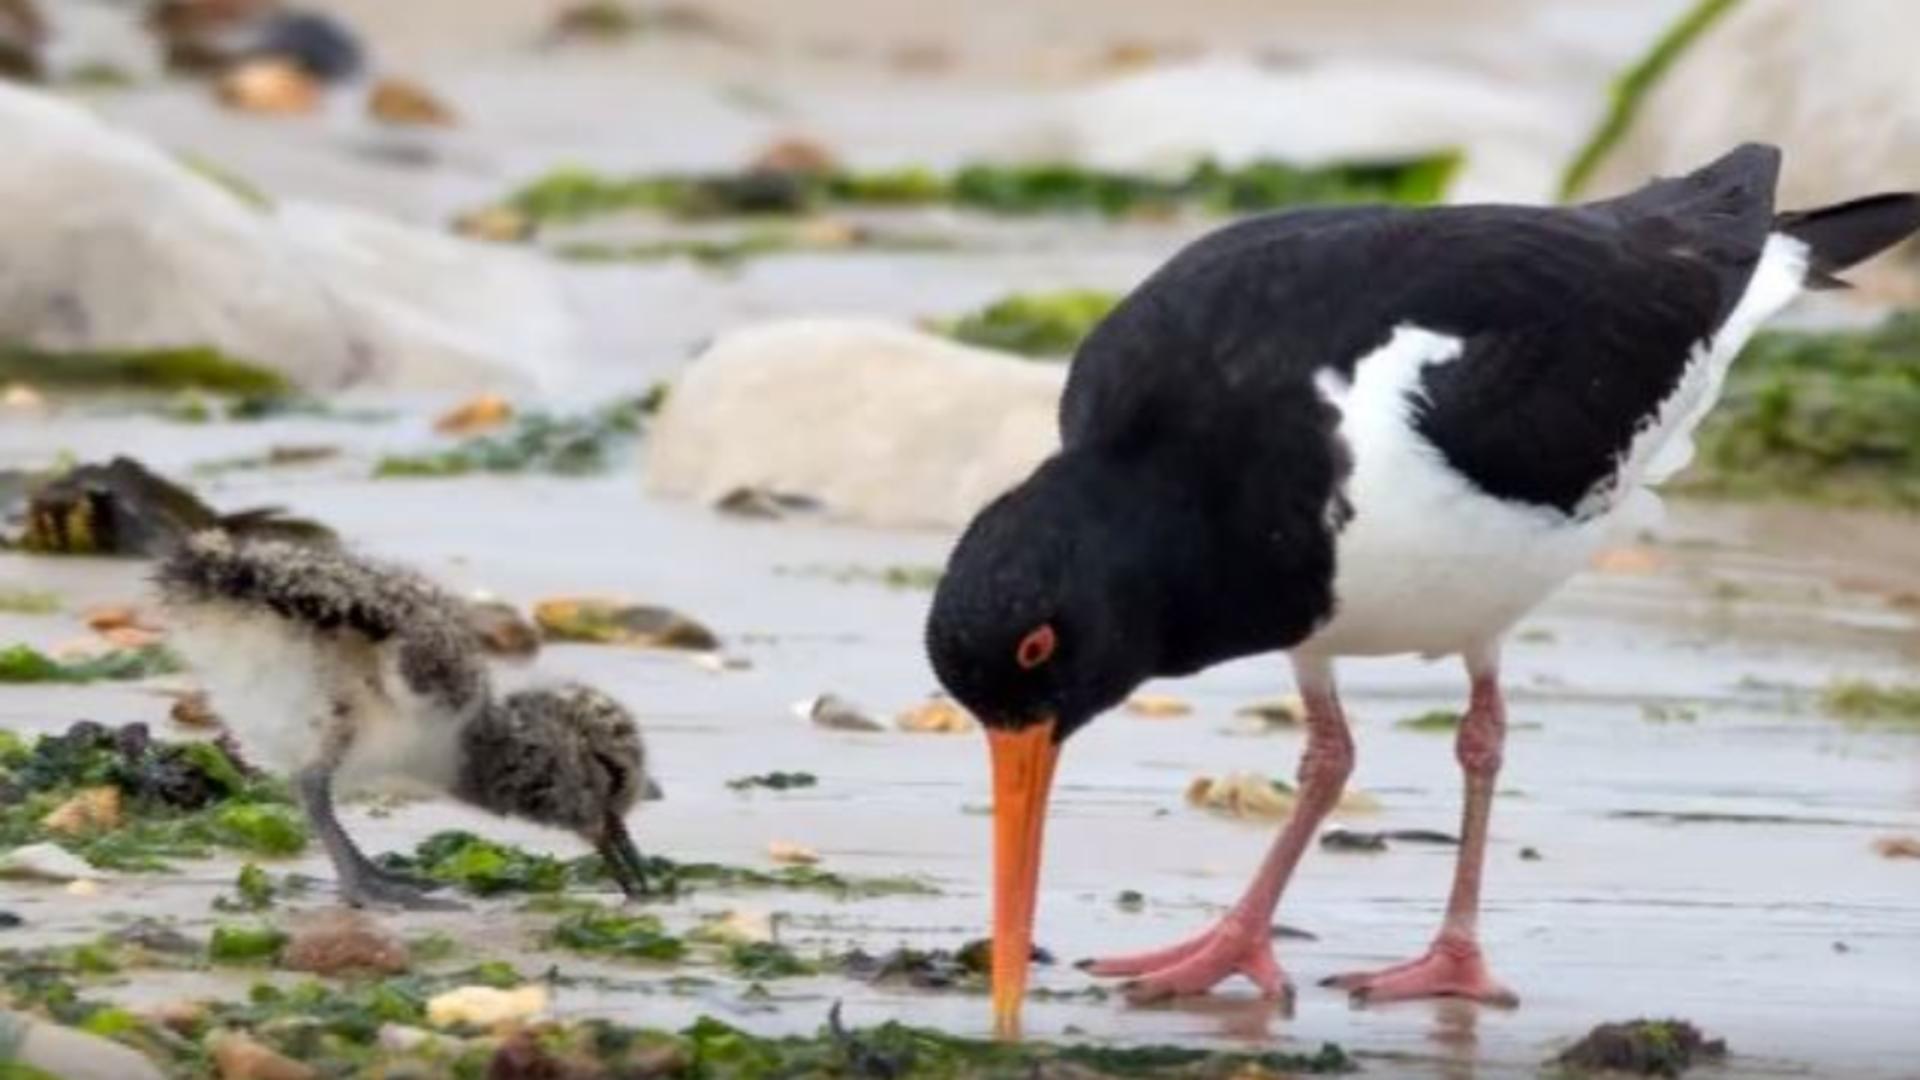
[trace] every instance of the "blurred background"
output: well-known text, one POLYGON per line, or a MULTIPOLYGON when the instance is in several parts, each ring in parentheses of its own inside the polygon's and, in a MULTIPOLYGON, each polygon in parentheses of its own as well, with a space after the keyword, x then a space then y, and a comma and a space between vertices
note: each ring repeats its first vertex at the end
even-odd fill
MULTIPOLYGON (((1187 242, 1235 217, 1321 202, 1551 202, 1609 195, 1760 139, 1784 148, 1783 208, 1920 186, 1920 7, 1906 0, 894 0, 0 0, 0 642, 37 657, 0 686, 0 724, 50 734, 82 717, 205 736, 168 703, 193 691, 192 674, 145 664, 166 629, 144 615, 144 554, 191 528, 324 529, 471 593, 497 652, 610 687, 643 716, 669 798, 642 814, 641 844, 681 856, 766 863, 771 842, 804 844, 835 870, 926 877, 941 899, 778 901, 801 945, 960 943, 983 915, 985 769, 968 720, 933 697, 919 627, 953 531, 1051 449, 1065 357, 1119 296, 1187 242), (723 782, 777 766, 818 773, 819 788, 743 796, 723 782)), ((1037 1031, 1236 1045, 1338 1040, 1437 1076, 1531 1069, 1594 1022, 1668 1009, 1725 1035, 1751 1065, 1833 1075, 1910 1076, 1920 963, 1920 525, 1920 257, 1910 244, 1849 275, 1856 289, 1806 298, 1748 349, 1669 499, 1668 519, 1627 537, 1516 638, 1514 789, 1497 816, 1488 949, 1529 1004, 1519 1015, 1349 1010, 1307 994, 1291 1027, 1235 1010, 1132 1013, 1084 996, 1072 970, 1044 973, 1037 1031)), ((1269 835, 1189 782, 1236 767, 1284 778, 1300 742, 1281 709, 1247 710, 1287 688, 1271 657, 1159 688, 1124 721, 1088 731, 1064 781, 1040 939, 1069 956, 1159 941, 1226 901, 1269 835), (1117 851, 1144 906, 1112 904, 1117 851)), ((1312 859, 1284 912, 1327 939, 1288 943, 1303 973, 1367 965, 1421 939, 1443 892, 1450 853, 1398 848, 1389 857, 1312 859)), ((1451 828, 1456 800, 1451 754, 1420 717, 1459 705, 1456 672, 1404 660, 1355 665, 1366 822, 1451 828)), ((821 978, 764 1011, 739 979, 671 994, 651 977, 562 992, 565 1009, 679 1023, 705 1010, 772 1030, 813 1031, 828 999, 978 1034, 982 1002, 821 978)), ((78 940, 129 897, 199 926, 233 866, 109 887, 112 904, 24 897, 25 942, 78 940)), ((555 839, 437 805, 360 815, 377 848, 403 850, 452 821, 539 846, 555 839)), ((152 998, 183 992, 159 977, 117 992, 152 998)), ((529 916, 492 912, 508 941, 529 916)))

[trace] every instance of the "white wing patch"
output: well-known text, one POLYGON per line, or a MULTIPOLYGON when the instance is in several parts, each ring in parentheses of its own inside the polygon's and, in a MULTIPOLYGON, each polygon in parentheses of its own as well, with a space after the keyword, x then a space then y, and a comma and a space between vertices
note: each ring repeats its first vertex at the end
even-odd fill
MULTIPOLYGON (((1693 433, 1719 398, 1730 365, 1760 325, 1792 301, 1803 288, 1807 266, 1808 245, 1783 233, 1770 236, 1741 299, 1715 334, 1696 345, 1677 387, 1637 432, 1607 493, 1621 492, 1642 484, 1659 484, 1690 464, 1694 451, 1693 433)), ((1581 511, 1600 509, 1583 505, 1581 511)))

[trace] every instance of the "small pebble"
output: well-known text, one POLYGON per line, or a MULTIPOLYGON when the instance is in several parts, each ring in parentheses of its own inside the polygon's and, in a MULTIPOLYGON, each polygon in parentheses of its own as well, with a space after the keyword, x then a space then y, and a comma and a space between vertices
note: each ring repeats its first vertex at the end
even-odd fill
POLYGON ((411 959, 407 945, 366 913, 343 908, 334 908, 322 911, 296 924, 280 956, 280 964, 284 969, 328 976, 352 972, 368 972, 391 975, 403 974, 410 969, 411 959))
POLYGON ((311 1067, 287 1057, 240 1032, 226 1032, 214 1037, 211 1043, 211 1051, 220 1080, 311 1080, 318 1075, 311 1067))
POLYGON ((1520 849, 1519 854, 1519 858, 1525 861, 1542 861, 1543 855, 1536 848, 1529 846, 1520 849))
POLYGON ((822 694, 810 700, 796 705, 795 710, 802 718, 807 719, 817 726, 834 730, 869 732, 885 731, 885 726, 848 700, 832 694, 822 694))
POLYGON ((1388 849, 1386 835, 1376 832, 1362 832, 1344 829, 1333 829, 1322 834, 1319 842, 1322 850, 1348 852, 1382 852, 1388 849))
POLYGON ((973 718, 949 698, 938 696, 903 711, 895 717, 895 726, 905 732, 940 734, 960 734, 974 731, 977 726, 973 718))

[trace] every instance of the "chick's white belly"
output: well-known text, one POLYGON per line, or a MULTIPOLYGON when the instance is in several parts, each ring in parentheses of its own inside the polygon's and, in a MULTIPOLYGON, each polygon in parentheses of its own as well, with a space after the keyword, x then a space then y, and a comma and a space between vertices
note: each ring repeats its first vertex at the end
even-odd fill
POLYGON ((384 690, 386 665, 371 645, 362 640, 324 633, 250 609, 237 611, 223 604, 204 604, 174 613, 180 649, 209 694, 210 703, 252 764, 284 775, 323 760, 328 732, 340 726, 339 709, 345 704, 352 735, 336 775, 343 789, 441 787, 452 766, 457 729, 452 724, 406 722, 384 690))

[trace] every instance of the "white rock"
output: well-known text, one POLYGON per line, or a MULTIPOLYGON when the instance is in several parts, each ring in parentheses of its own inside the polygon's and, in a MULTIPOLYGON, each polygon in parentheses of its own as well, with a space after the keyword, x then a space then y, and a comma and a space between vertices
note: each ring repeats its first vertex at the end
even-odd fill
POLYGON ((16 1063, 65 1080, 162 1080, 164 1075, 154 1063, 133 1049, 101 1037, 13 1012, 0 1011, 0 1065, 16 1063))
POLYGON ((489 1027, 503 1022, 529 1019, 543 1014, 548 1009, 549 997, 547 988, 541 984, 530 983, 511 990, 479 985, 461 987, 441 993, 426 1002, 428 1023, 438 1026, 465 1024, 477 1027, 489 1027))
POLYGON ((350 385, 548 388, 565 376, 572 322, 550 271, 531 256, 380 221, 362 214, 300 204, 257 207, 137 136, 110 127, 76 104, 0 83, 0 129, 6 132, 7 153, 0 155, 0 253, 0 336, 55 350, 206 345, 274 368, 308 389, 331 389, 350 385))
MULTIPOLYGON (((1582 194, 1600 196, 1631 188, 1650 176, 1683 173, 1745 139, 1772 142, 1785 149, 1780 198, 1782 207, 1813 206, 1886 190, 1911 190, 1920 176, 1920 66, 1912 63, 1912 42, 1920 37, 1920 7, 1907 0, 1850 0, 1844 3, 1805 3, 1800 0, 1745 0, 1734 6, 1689 47, 1643 100, 1632 125, 1603 161, 1582 194)), ((1920 283, 1920 263, 1910 257, 1901 265, 1886 259, 1848 275, 1852 281, 1880 279, 1912 289, 1920 283)))
POLYGON ((1056 413, 1065 365, 1024 360, 881 322, 823 319, 782 322, 736 332, 718 341, 678 379, 649 439, 646 481, 652 491, 709 502, 738 487, 760 487, 814 497, 835 517, 880 525, 958 527, 984 504, 1017 482, 1058 445, 1056 413))
POLYGON ((102 880, 104 876, 83 860, 56 843, 42 842, 15 848, 0 855, 0 878, 35 880, 54 882, 95 881, 102 880))
POLYGON ((1063 96, 1017 139, 1031 152, 1112 170, 1183 171, 1206 157, 1234 167, 1265 158, 1306 165, 1463 151, 1467 159, 1449 194, 1454 201, 1550 199, 1571 140, 1553 102, 1541 96, 1516 93, 1512 83, 1465 69, 1387 58, 1331 57, 1286 67, 1272 67, 1237 58, 1210 58, 1117 77, 1097 86, 1063 96))

